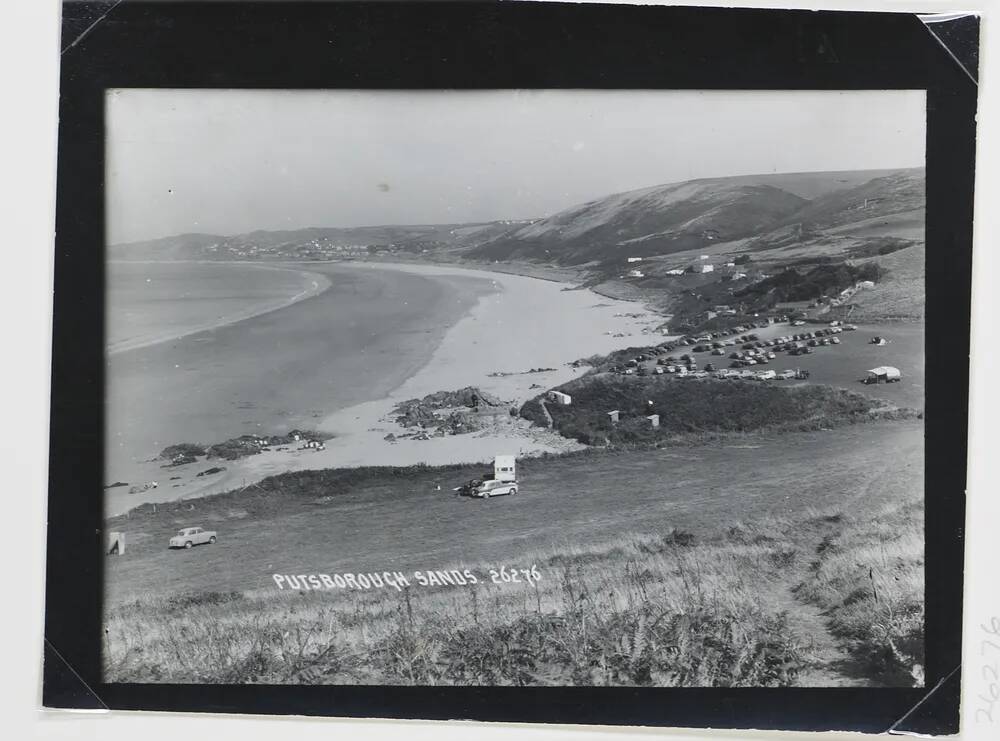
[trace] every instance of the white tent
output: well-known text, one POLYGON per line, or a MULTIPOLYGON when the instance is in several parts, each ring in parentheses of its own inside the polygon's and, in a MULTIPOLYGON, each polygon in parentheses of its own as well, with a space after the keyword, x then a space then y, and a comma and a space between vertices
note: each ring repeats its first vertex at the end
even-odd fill
POLYGON ((886 381, 898 379, 901 377, 901 373, 899 369, 891 366, 880 366, 866 371, 869 375, 877 379, 886 381))

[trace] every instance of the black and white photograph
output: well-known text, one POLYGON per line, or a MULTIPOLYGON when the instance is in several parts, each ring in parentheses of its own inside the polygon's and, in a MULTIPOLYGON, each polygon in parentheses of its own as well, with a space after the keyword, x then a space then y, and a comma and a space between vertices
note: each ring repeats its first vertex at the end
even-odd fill
POLYGON ((105 683, 605 687, 923 687, 925 683, 925 242, 927 95, 919 90, 323 90, 113 88, 106 93, 103 669, 105 683))

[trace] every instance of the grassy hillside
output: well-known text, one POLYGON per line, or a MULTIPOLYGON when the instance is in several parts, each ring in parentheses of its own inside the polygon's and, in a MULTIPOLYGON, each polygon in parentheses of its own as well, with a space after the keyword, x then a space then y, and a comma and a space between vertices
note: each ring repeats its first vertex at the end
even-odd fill
POLYGON ((926 250, 923 243, 876 258, 872 261, 888 274, 874 289, 857 293, 852 299, 851 319, 857 321, 863 321, 884 318, 915 320, 923 319, 925 312, 925 271, 926 250))
POLYGON ((792 517, 766 516, 699 536, 670 528, 650 535, 617 535, 585 547, 564 547, 555 552, 521 551, 514 569, 525 567, 515 582, 505 568, 494 582, 488 571, 500 564, 454 564, 466 584, 422 586, 412 572, 401 587, 312 589, 305 580, 298 589, 198 593, 145 598, 112 608, 107 615, 103 660, 107 682, 367 684, 766 686, 919 685, 923 647, 921 506, 913 499, 875 510, 824 508, 792 517))
POLYGON ((525 258, 573 265, 596 260, 671 253, 756 234, 801 208, 807 201, 781 189, 766 185, 733 184, 724 179, 691 181, 617 194, 572 208, 503 235, 471 251, 472 257, 503 260, 525 258))

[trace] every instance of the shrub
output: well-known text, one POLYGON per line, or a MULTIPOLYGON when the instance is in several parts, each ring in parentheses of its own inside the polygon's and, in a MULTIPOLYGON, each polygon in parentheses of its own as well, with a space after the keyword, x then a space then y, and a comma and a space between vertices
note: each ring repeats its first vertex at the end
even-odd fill
MULTIPOLYGON (((669 378, 596 375, 580 379, 558 388, 574 397, 571 406, 547 405, 556 429, 562 435, 588 445, 650 445, 679 436, 695 437, 724 433, 738 433, 800 425, 813 426, 866 417, 877 404, 866 397, 848 391, 815 385, 785 388, 764 384, 738 383, 713 380, 679 382, 669 378), (654 429, 646 418, 649 414, 660 414, 660 426, 654 429), (619 421, 614 424, 606 413, 612 410, 620 411, 619 421)), ((522 417, 543 425, 538 397, 522 406, 522 417)))
POLYGON ((204 446, 190 443, 179 443, 165 448, 160 452, 159 457, 165 460, 171 460, 177 457, 192 458, 196 456, 203 456, 207 454, 204 446))

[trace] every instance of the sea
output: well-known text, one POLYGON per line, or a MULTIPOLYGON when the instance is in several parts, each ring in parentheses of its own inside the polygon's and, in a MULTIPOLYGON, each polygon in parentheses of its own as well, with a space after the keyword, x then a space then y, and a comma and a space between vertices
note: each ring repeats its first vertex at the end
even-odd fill
POLYGON ((169 445, 184 442, 206 445, 249 433, 272 434, 315 427, 326 415, 359 403, 385 397, 427 362, 447 331, 494 287, 483 278, 423 275, 334 263, 285 265, 278 269, 228 263, 114 263, 109 265, 107 370, 105 396, 106 432, 105 483, 124 482, 134 486, 137 476, 148 475, 150 461, 169 445), (314 295, 274 310, 317 283, 329 286, 314 295))

